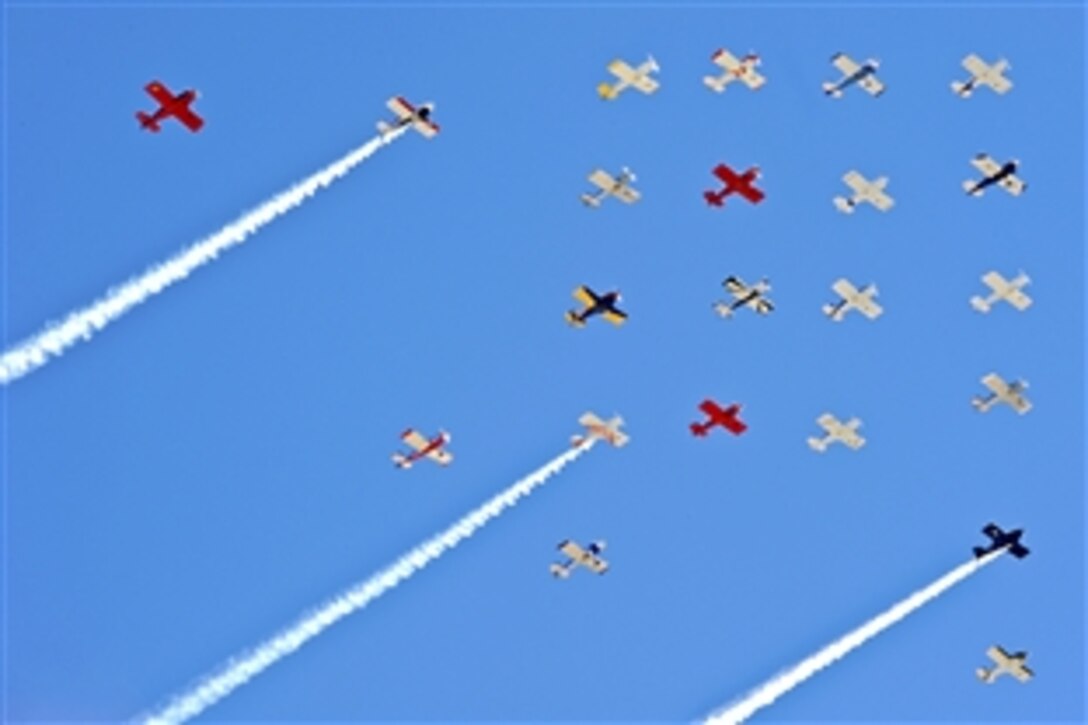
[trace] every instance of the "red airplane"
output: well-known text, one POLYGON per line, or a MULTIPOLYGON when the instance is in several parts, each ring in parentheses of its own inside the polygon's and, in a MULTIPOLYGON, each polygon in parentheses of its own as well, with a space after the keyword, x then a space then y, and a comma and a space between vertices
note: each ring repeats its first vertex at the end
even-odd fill
POLYGON ((715 426, 722 426, 734 434, 739 435, 747 430, 747 425, 737 417, 741 408, 740 404, 735 403, 723 409, 712 400, 708 399, 702 402, 699 407, 702 412, 709 416, 709 420, 703 424, 698 422, 690 424, 690 429, 695 436, 706 436, 711 428, 715 426))
POLYGON ((763 191, 755 187, 753 183, 760 175, 760 169, 755 166, 751 167, 742 174, 738 174, 726 164, 719 164, 711 172, 726 185, 720 191, 704 191, 704 197, 709 205, 719 207, 724 206, 725 197, 735 193, 741 196, 754 204, 761 202, 765 196, 763 191))
POLYGON ((160 122, 170 117, 174 117, 193 132, 199 131, 204 124, 204 120, 191 109, 191 104, 197 97, 197 92, 191 89, 175 95, 160 82, 156 80, 145 86, 145 90, 160 106, 154 113, 150 115, 143 111, 136 112, 136 116, 140 123, 142 128, 155 132, 160 132, 160 122))

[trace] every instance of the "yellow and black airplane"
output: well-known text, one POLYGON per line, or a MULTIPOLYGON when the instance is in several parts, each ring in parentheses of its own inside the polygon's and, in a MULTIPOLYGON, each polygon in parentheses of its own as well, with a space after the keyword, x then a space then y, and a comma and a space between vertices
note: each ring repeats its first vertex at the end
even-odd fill
POLYGON ((573 297, 584 306, 580 311, 571 310, 566 313, 566 321, 574 327, 584 327, 588 318, 597 314, 601 315, 608 321, 617 326, 623 325, 627 318, 627 314, 614 306, 620 301, 621 297, 619 290, 612 291, 602 295, 598 295, 584 284, 573 291, 573 297))

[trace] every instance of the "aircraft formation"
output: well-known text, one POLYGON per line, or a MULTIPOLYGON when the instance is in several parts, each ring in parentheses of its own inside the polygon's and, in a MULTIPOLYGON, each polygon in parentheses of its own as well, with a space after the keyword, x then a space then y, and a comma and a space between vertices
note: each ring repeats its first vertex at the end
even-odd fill
MULTIPOLYGON (((160 133, 164 120, 173 119, 195 134, 206 124, 193 106, 199 95, 193 88, 176 94, 156 79, 144 88, 159 108, 135 113, 142 130, 160 133)), ((730 196, 756 206, 766 198, 757 164, 740 170, 721 161, 710 169, 716 185, 702 193, 706 205, 714 209, 728 208, 730 196)), ((722 94, 736 83, 756 92, 769 81, 758 69, 761 64, 758 54, 735 55, 723 47, 712 54, 711 61, 719 70, 701 80, 711 92, 722 94)), ((841 178, 849 192, 831 198, 836 210, 849 215, 866 205, 883 214, 895 208, 888 176, 867 177, 857 170, 848 170, 841 178)), ((876 99, 888 90, 878 76, 879 61, 871 58, 859 63, 844 53, 836 53, 830 60, 840 77, 822 84, 823 94, 837 100, 854 88, 876 99)), ((712 310, 726 320, 746 308, 757 317, 769 316, 776 308, 769 296, 772 288, 766 276, 751 284, 732 273, 721 282, 726 299, 713 302, 712 310)), ((565 312, 565 321, 573 328, 584 328, 596 316, 619 328, 628 321, 619 289, 599 292, 582 283, 571 292, 578 306, 565 312)), ((615 101, 629 89, 650 96, 660 88, 660 64, 651 56, 636 66, 617 58, 606 66, 613 79, 598 84, 597 91, 602 100, 615 101)), ((980 175, 963 181, 964 193, 977 197, 996 187, 1016 197, 1028 188, 1018 174, 1021 165, 1015 158, 1000 162, 984 152, 968 160, 980 175)), ((851 310, 873 322, 883 315, 875 282, 859 286, 843 277, 830 284, 836 298, 822 305, 822 312, 830 321, 843 322, 851 310)), ((444 467, 453 463, 450 433, 441 429, 431 436, 409 427, 399 437, 406 449, 391 454, 395 467, 406 470, 425 460, 444 467)), ((599 209, 608 198, 630 206, 643 198, 634 186, 638 176, 626 165, 614 175, 598 167, 586 177, 594 189, 579 196, 588 209, 599 209)), ((1031 281, 1023 271, 1008 279, 993 269, 981 277, 989 292, 969 298, 973 310, 986 314, 1002 301, 1023 313, 1033 302, 1023 290, 1031 281)), ((398 95, 386 101, 393 118, 376 122, 382 137, 406 127, 431 140, 439 134, 434 103, 415 104, 398 95)), ((860 451, 866 443, 860 417, 840 418, 826 411, 814 420, 820 432, 806 439, 809 449, 822 455, 836 442, 849 451, 860 451)), ((693 437, 704 438, 717 430, 738 437, 749 429, 741 415, 743 404, 732 400, 724 405, 708 397, 696 405, 700 416, 688 426, 693 437)), ((990 65, 973 53, 962 61, 970 77, 951 83, 952 92, 965 99, 983 87, 1004 95, 1013 85, 1004 75, 1011 67, 1004 58, 990 65)), ((578 567, 602 576, 610 569, 602 554, 606 544, 602 539, 582 545, 566 538, 557 545, 565 560, 550 564, 549 571, 556 579, 567 579, 578 567)), ((980 378, 989 394, 973 397, 970 402, 981 414, 1004 402, 1021 416, 1032 409, 1025 395, 1026 380, 1007 381, 993 371, 980 378)), ((575 448, 597 439, 618 448, 629 442, 620 416, 605 420, 588 411, 577 420, 584 430, 570 440, 575 448)), ((1003 673, 1026 683, 1034 674, 1026 665, 1026 652, 1011 653, 996 644, 985 652, 994 665, 975 671, 980 681, 990 685, 1003 673)), ((1007 532, 991 522, 981 530, 990 540, 989 546, 973 548, 976 558, 1004 548, 1017 559, 1030 553, 1020 542, 1022 528, 1007 532)))

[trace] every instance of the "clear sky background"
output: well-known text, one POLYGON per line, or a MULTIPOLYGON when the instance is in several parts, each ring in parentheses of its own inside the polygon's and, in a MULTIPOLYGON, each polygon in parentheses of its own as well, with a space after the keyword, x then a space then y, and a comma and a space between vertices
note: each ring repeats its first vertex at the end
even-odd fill
POLYGON ((408 135, 241 246, 4 391, 4 715, 11 720, 121 720, 144 711, 378 568, 564 450, 583 410, 625 416, 632 443, 620 451, 601 446, 456 550, 207 711, 208 719, 691 720, 730 701, 968 559, 985 522, 1026 527, 1027 560, 1002 559, 756 716, 765 720, 1081 721, 1084 708, 1084 9, 1065 6, 660 8, 90 7, 12 5, 5 9, 6 347, 205 235, 369 139, 390 95, 437 102, 438 139, 408 135), (132 114, 154 106, 141 89, 150 80, 197 90, 206 128, 194 136, 172 121, 157 135, 141 132, 132 114), (701 198, 716 163, 762 166, 766 202, 708 209, 701 198), (718 47, 762 54, 766 87, 712 93, 700 82, 718 47), (404 427, 453 432, 454 465, 396 470, 388 460, 404 427), (837 102, 822 95, 835 51, 879 59, 887 92, 877 100, 853 88, 837 102), (615 56, 639 63, 649 51, 660 61, 660 92, 602 102, 594 91, 615 56), (771 279, 776 312, 721 320, 710 309, 725 275, 771 279), (1012 92, 960 99, 949 90, 968 52, 1011 61, 1012 92), (1005 304, 982 316, 968 305, 986 271, 1030 274, 1035 305, 1022 315, 1005 304), (836 277, 878 284, 885 316, 832 323, 820 314, 836 277), (840 215, 831 203, 847 170, 889 176, 895 209, 840 215), (574 286, 622 289, 628 325, 564 325, 574 286), (1026 194, 963 194, 977 152, 1021 160, 1026 194), (588 210, 577 201, 591 170, 633 167, 643 201, 588 210), (1004 405, 982 416, 968 404, 987 372, 1028 379, 1034 410, 1021 418, 1004 405), (608 540, 609 575, 548 576, 559 540, 608 540), (814 454, 805 443, 822 412, 862 417, 866 448, 814 454), (1029 650, 1036 680, 982 686, 973 675, 990 644, 1029 650), (687 430, 703 397, 743 404, 749 433, 695 439, 687 430))

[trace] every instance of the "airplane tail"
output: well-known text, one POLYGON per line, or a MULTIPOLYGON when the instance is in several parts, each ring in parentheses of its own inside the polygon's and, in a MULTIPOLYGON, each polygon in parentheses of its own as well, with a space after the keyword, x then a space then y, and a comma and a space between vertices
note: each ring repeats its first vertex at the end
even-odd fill
POLYGON ((393 130, 391 125, 387 122, 383 120, 379 120, 376 124, 377 129, 383 136, 393 130))
POLYGON ((598 85, 597 90, 599 96, 605 100, 612 100, 616 98, 617 93, 614 87, 605 82, 603 82, 598 85))
POLYGON ((136 113, 137 118, 141 124, 141 127, 152 132, 160 132, 160 127, 153 117, 144 112, 141 111, 136 113))
POLYGON ((824 452, 827 446, 825 440, 813 437, 809 437, 807 440, 809 447, 813 450, 817 452, 824 452))
POLYGON ((986 300, 979 296, 973 296, 970 300, 971 307, 980 312, 985 313, 990 310, 990 305, 986 300))
POLYGON ((568 578, 570 574, 570 569, 562 565, 554 563, 550 565, 550 571, 554 577, 564 579, 568 578))
POLYGON ((403 455, 399 453, 395 453, 392 455, 392 459, 396 467, 406 469, 411 468, 412 462, 403 455))
POLYGON ((728 303, 718 302, 712 306, 719 316, 723 318, 731 318, 733 315, 733 311, 728 303))
POLYGON ((583 203, 587 206, 591 208, 596 208, 600 206, 600 197, 587 193, 583 193, 580 198, 583 203))
POLYGON ((988 552, 981 547, 973 547, 973 551, 975 558, 982 558, 988 552))
POLYGON ((978 679, 984 683, 989 684, 993 682, 991 675, 992 673, 990 669, 979 667, 981 668, 977 668, 975 672, 978 679))
POLYGON ((704 437, 708 434, 709 427, 698 423, 692 423, 689 427, 693 435, 700 437, 704 437))
POLYGON ((703 80, 704 84, 714 92, 721 93, 725 90, 726 85, 726 81, 716 77, 710 76, 704 76, 703 80))
POLYGON ((839 307, 836 305, 832 304, 825 304, 821 307, 824 314, 830 317, 835 321, 839 321, 842 317, 837 314, 839 307))
POLYGON ((585 326, 585 321, 579 317, 577 313, 573 311, 568 311, 565 315, 566 321, 573 326, 579 328, 585 326))
POLYGON ((973 87, 970 83, 958 82, 951 82, 951 89, 958 95, 963 98, 967 98, 971 96, 973 87))
POLYGON ((582 445, 586 441, 586 437, 581 435, 573 435, 571 438, 571 444, 572 448, 576 448, 582 445))
POLYGON ((853 201, 842 196, 838 196, 833 199, 834 206, 841 212, 848 214, 853 213, 855 205, 853 201))
POLYGON ((973 180, 967 180, 963 182, 962 186, 966 193, 973 196, 983 196, 984 190, 979 183, 973 180))
POLYGON ((709 206, 724 207, 724 195, 711 191, 704 191, 704 198, 709 206))
POLYGON ((823 86, 824 93, 834 98, 841 98, 843 94, 842 90, 837 83, 825 82, 823 86))

